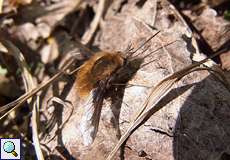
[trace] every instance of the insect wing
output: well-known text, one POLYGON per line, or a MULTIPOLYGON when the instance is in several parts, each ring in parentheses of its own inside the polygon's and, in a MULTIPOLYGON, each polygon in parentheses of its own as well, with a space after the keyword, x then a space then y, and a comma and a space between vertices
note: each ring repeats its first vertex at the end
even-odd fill
POLYGON ((90 94, 84 106, 84 111, 82 119, 80 125, 80 129, 82 134, 83 140, 84 145, 87 146, 91 145, 93 142, 96 136, 98 130, 100 117, 101 112, 104 98, 104 92, 102 88, 98 87, 90 92, 90 94))

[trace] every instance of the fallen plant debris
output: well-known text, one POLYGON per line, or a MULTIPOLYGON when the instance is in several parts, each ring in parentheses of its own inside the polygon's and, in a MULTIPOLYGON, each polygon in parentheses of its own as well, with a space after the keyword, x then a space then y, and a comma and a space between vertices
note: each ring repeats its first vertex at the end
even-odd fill
POLYGON ((69 0, 44 0, 24 1, 2 0, 0 4, 0 66, 0 115, 0 137, 18 138, 22 140, 21 159, 99 159, 157 159, 161 160, 198 159, 214 159, 223 160, 230 157, 229 142, 230 90, 229 77, 229 21, 225 20, 228 10, 226 1, 201 1, 193 2, 180 0, 118 0, 114 1, 102 0, 93 1, 69 0))

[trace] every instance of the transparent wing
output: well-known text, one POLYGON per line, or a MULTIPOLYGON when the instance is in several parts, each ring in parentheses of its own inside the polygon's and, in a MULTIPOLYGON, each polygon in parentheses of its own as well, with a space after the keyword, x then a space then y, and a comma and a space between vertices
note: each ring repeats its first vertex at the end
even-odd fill
POLYGON ((90 92, 90 94, 85 104, 84 109, 83 116, 80 125, 80 130, 82 134, 83 140, 84 145, 87 146, 91 145, 93 142, 96 136, 98 129, 101 111, 103 103, 104 97, 104 87, 98 87, 90 92))

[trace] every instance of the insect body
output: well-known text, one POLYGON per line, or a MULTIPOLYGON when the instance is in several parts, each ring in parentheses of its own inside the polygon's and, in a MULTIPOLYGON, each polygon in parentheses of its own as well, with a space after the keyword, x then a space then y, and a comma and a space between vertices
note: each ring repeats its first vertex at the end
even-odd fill
POLYGON ((76 83, 77 83, 77 91, 80 97, 83 98, 89 95, 90 91, 97 86, 100 81, 104 80, 110 76, 119 68, 124 64, 124 59, 120 53, 98 52, 88 60, 82 65, 80 70, 78 71, 76 83))
MULTIPOLYGON (((83 109, 84 109, 84 113, 80 125, 80 129, 82 133, 83 137, 83 143, 87 146, 93 143, 95 137, 98 129, 101 111, 104 99, 110 98, 111 102, 118 101, 116 98, 123 99, 123 94, 126 83, 130 80, 137 71, 141 64, 143 59, 137 58, 132 59, 131 57, 126 57, 119 52, 112 53, 106 52, 98 52, 83 64, 77 74, 76 81, 77 88, 77 92, 80 98, 85 99, 87 96, 87 99, 83 109), (121 96, 117 95, 117 93, 121 93, 121 96)), ((119 130, 117 135, 120 135, 119 130)), ((118 126, 118 124, 113 126, 118 126)))
MULTIPOLYGON (((120 80, 119 79, 125 83, 132 78, 132 77, 140 67, 141 64, 146 56, 142 57, 132 56, 140 49, 155 36, 161 31, 158 31, 153 35, 134 51, 129 47, 127 48, 127 52, 125 55, 120 52, 113 52, 115 53, 101 51, 101 52, 96 53, 83 64, 79 70, 77 74, 77 78, 76 82, 77 86, 77 91, 80 97, 83 98, 89 95, 90 91, 96 87, 100 81, 108 79, 107 80, 110 82, 115 80, 116 79, 120 80)), ((151 52, 150 52, 147 56, 151 54, 151 52)), ((106 88, 109 88, 108 84, 106 88)), ((142 53, 146 51, 145 49, 142 53)))

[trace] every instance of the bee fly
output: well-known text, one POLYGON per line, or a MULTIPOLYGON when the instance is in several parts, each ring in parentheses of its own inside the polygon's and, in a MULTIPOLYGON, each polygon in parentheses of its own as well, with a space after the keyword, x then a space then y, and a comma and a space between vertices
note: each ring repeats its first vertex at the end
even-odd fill
MULTIPOLYGON (((111 84, 112 81, 119 80, 124 82, 122 83, 129 81, 131 78, 140 67, 141 63, 143 62, 144 58, 154 52, 152 52, 149 54, 143 57, 138 57, 138 55, 132 56, 135 53, 140 49, 155 36, 159 33, 159 31, 156 33, 147 40, 139 47, 134 51, 132 51, 133 49, 129 47, 125 50, 126 54, 122 54, 121 52, 115 52, 113 53, 101 51, 96 53, 86 61, 83 64, 78 71, 76 76, 77 92, 80 97, 80 98, 84 98, 88 96, 90 92, 91 91, 95 88, 97 88, 99 84, 102 84, 102 82, 109 82, 111 83, 107 83, 106 88, 108 89, 111 84)), ((142 53, 147 50, 147 49, 142 52, 142 53)))
MULTIPOLYGON (((100 116, 103 103, 103 100, 109 97, 112 99, 113 98, 113 94, 117 92, 117 90, 121 89, 121 84, 124 88, 128 81, 132 79, 136 72, 142 67, 152 62, 147 62, 146 64, 142 64, 144 59, 145 58, 158 50, 162 48, 161 47, 153 51, 142 57, 138 56, 148 50, 148 48, 143 50, 140 54, 133 55, 138 51, 155 36, 159 33, 159 31, 153 35, 135 50, 134 50, 129 46, 124 53, 118 52, 111 53, 102 51, 97 53, 90 58, 82 65, 77 73, 75 82, 77 87, 76 89, 79 97, 83 99, 87 98, 86 104, 84 107, 85 112, 82 118, 81 123, 80 129, 82 133, 83 137, 83 143, 86 145, 90 145, 93 141, 96 136, 97 131, 99 123, 100 116)), ((122 95, 121 99, 124 97, 122 95)))

